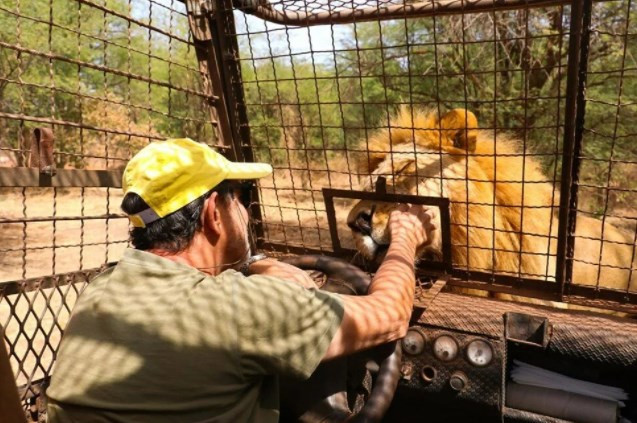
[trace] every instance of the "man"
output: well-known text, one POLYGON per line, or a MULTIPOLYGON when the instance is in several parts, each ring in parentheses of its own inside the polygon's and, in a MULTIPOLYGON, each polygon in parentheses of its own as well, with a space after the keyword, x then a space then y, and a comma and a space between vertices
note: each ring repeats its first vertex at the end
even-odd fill
POLYGON ((247 188, 236 181, 261 178, 272 173, 271 165, 252 163, 232 163, 206 146, 187 139, 151 143, 130 160, 123 174, 124 199, 121 208, 130 216, 133 249, 127 250, 118 264, 95 278, 80 297, 66 330, 47 395, 49 422, 275 422, 278 418, 278 374, 293 374, 308 377, 320 362, 404 337, 412 307, 414 284, 413 262, 417 247, 426 242, 432 216, 417 206, 391 214, 391 240, 386 258, 374 278, 368 296, 360 297, 330 294, 301 286, 313 284, 303 271, 273 260, 251 258, 248 234, 247 188), (249 277, 235 270, 242 267, 249 277))

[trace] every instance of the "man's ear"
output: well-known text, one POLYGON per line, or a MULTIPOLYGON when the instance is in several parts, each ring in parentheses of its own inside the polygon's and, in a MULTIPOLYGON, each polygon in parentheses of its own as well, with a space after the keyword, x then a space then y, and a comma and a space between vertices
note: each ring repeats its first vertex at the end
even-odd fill
POLYGON ((219 197, 217 192, 213 192, 204 202, 203 209, 200 217, 201 221, 202 228, 207 229, 218 235, 222 232, 222 223, 220 211, 217 202, 219 197))
POLYGON ((451 141, 454 147, 460 148, 471 152, 475 151, 477 142, 478 130, 478 122, 474 113, 465 109, 458 108, 450 111, 443 116, 440 120, 440 128, 445 136, 451 141))

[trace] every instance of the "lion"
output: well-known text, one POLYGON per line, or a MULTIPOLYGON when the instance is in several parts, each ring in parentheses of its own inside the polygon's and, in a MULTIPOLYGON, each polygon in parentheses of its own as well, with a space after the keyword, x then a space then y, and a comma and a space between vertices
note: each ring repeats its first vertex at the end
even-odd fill
MULTIPOLYGON (((375 179, 381 175, 387 178, 387 192, 450 198, 452 260, 455 268, 551 281, 555 281, 558 217, 554 211, 559 203, 559 196, 535 159, 519 152, 518 141, 507 135, 479 129, 476 115, 464 109, 453 109, 440 118, 436 112, 403 108, 391 119, 389 127, 378 130, 367 142, 369 153, 363 166, 371 177, 363 184, 363 190, 371 190, 375 179)), ((632 236, 617 227, 594 218, 580 215, 577 219, 572 283, 624 290, 636 290, 637 272, 629 272, 635 260, 632 236)), ((377 203, 364 200, 356 203, 350 211, 347 220, 352 232, 357 250, 369 261, 381 257, 389 242, 388 217, 397 204, 377 203)), ((441 230, 435 230, 429 244, 418 252, 420 256, 442 257, 441 230)))

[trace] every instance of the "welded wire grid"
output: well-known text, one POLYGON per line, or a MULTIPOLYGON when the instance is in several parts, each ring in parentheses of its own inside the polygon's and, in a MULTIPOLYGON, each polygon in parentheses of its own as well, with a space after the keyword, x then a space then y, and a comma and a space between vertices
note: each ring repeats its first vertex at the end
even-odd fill
MULTIPOLYGON (((265 224, 269 241, 283 242, 291 246, 328 250, 330 246, 320 189, 324 187, 356 189, 369 180, 370 172, 357 164, 369 161, 369 140, 377 131, 387 127, 389 119, 403 106, 411 106, 415 115, 420 110, 428 110, 440 116, 456 107, 466 108, 478 115, 482 130, 512 133, 519 141, 518 157, 542 163, 545 173, 544 179, 526 182, 552 184, 557 180, 561 151, 568 20, 568 8, 557 7, 412 19, 407 16, 395 20, 300 28, 273 24, 242 13, 235 14, 241 57, 243 83, 250 123, 252 145, 258 159, 273 162, 276 172, 269 185, 261 183, 265 224)), ((457 250, 480 249, 495 253, 491 246, 497 233, 511 231, 497 226, 492 217, 482 222, 472 221, 472 226, 488 235, 481 245, 472 245, 467 237, 455 238, 457 250)), ((439 172, 435 178, 443 194, 464 205, 464 214, 485 205, 470 192, 461 199, 447 191, 446 181, 462 178, 439 172)), ((273 7, 301 10, 301 2, 273 3, 273 7)), ((352 8, 382 6, 376 2, 342 2, 352 8)), ((442 171, 446 152, 438 152, 433 165, 442 171)), ((494 272, 495 266, 477 269, 470 263, 471 254, 465 268, 494 272)), ((456 225, 466 228, 466 217, 457 216, 456 225)), ((546 250, 535 253, 544 256, 552 254, 547 244, 546 250)), ((418 195, 437 195, 419 188, 418 195)), ((493 209, 495 198, 489 198, 486 205, 493 209)), ((412 125, 407 129, 416 130, 433 130, 412 125)), ((496 155, 491 155, 496 167, 501 159, 496 155)), ((551 210, 555 201, 541 206, 551 210)), ((545 277, 547 272, 541 273, 528 276, 545 277)), ((527 253, 519 249, 509 252, 518 254, 527 253)), ((488 182, 484 179, 473 177, 476 182, 488 182)), ((520 269, 508 269, 518 276, 520 269)), ((525 203, 520 212, 533 205, 525 203)), ((337 219, 344 223, 344 213, 337 219)))
MULTIPOLYGON (((330 251, 331 246, 321 193, 322 187, 371 189, 369 141, 405 105, 414 116, 423 108, 441 116, 453 108, 464 108, 476 114, 485 140, 494 144, 492 153, 460 157, 440 150, 430 164, 440 170, 415 177, 425 185, 398 189, 402 193, 448 196, 452 202, 452 239, 455 268, 505 276, 555 281, 558 223, 557 214, 563 150, 566 89, 571 6, 564 4, 538 8, 525 1, 517 9, 414 18, 406 13, 391 20, 356 22, 356 16, 385 13, 396 2, 362 1, 332 2, 261 2, 259 11, 247 3, 234 14, 252 149, 258 159, 274 163, 274 178, 261 184, 265 242, 288 247, 290 251, 330 251), (279 23, 300 13, 308 23, 321 14, 321 26, 299 27, 271 23, 253 15, 278 10, 279 23), (472 157, 490 158, 492 169, 481 173, 472 157), (344 10, 354 11, 352 23, 335 25, 344 10), (464 163, 464 172, 450 172, 448 158, 464 163), (516 215, 512 222, 503 222, 502 213, 505 209, 516 215), (504 137, 515 139, 513 152, 505 148, 504 137), (508 190, 513 193, 507 197, 495 194, 508 190)), ((592 84, 586 107, 599 92, 605 99, 586 113, 586 134, 581 189, 592 189, 586 195, 580 194, 577 210, 593 214, 592 221, 579 220, 574 251, 566 255, 574 266, 572 283, 628 291, 633 270, 635 211, 628 198, 634 191, 634 129, 630 129, 634 98, 634 54, 631 12, 635 14, 635 2, 622 0, 596 3, 592 11, 593 33, 588 50, 592 84), (606 137, 593 127, 604 121, 606 137), (623 273, 606 273, 607 267, 623 273)), ((351 202, 343 202, 337 213, 342 244, 353 246, 345 221, 351 202)), ((408 124, 416 139, 418 130, 434 130, 408 124)), ((419 8, 434 6, 434 2, 419 2, 419 8)))
MULTIPOLYGON (((601 232, 599 237, 591 237, 586 234, 575 234, 574 268, 585 268, 594 274, 594 283, 598 286, 604 286, 610 276, 617 281, 613 287, 627 292, 637 290, 636 267, 634 262, 637 237, 637 148, 635 144, 637 137, 637 128, 634 124, 637 113, 637 2, 631 0, 605 3, 593 3, 591 18, 590 44, 592 49, 613 51, 613 55, 607 55, 603 61, 593 58, 589 62, 587 77, 587 90, 585 94, 586 119, 580 129, 583 133, 579 190, 578 219, 593 218, 600 222, 601 232), (578 245, 589 244, 589 254, 578 254, 578 245), (615 261, 612 256, 616 252, 633 260, 615 261), (621 229, 618 235, 615 228, 621 229)), ((574 275, 573 283, 579 283, 574 275)))
MULTIPOLYGON (((211 106, 214 96, 204 88, 184 4, 173 0, 0 0, 0 165, 4 167, 28 167, 31 133, 35 127, 52 128, 56 138, 54 157, 57 168, 121 171, 130 157, 147 143, 169 137, 188 137, 213 145, 217 145, 216 122, 211 106)), ((128 221, 120 211, 121 192, 119 188, 21 188, 0 188, 0 317, 17 382, 25 398, 36 391, 35 383, 49 375, 59 340, 77 297, 96 270, 118 260, 128 242, 128 221)))

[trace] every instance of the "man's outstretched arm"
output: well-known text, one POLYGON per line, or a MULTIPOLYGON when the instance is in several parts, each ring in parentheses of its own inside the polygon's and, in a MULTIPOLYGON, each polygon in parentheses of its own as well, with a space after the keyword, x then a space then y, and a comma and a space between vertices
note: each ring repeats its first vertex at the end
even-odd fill
POLYGON ((413 306, 415 284, 414 261, 417 248, 428 241, 430 233, 434 230, 432 213, 421 206, 403 206, 398 210, 393 211, 389 223, 391 241, 385 258, 373 279, 367 296, 342 296, 344 313, 340 326, 332 340, 323 360, 343 355, 402 338, 406 333, 413 306))

